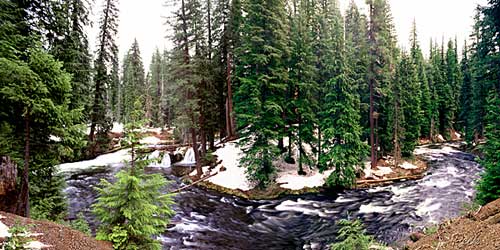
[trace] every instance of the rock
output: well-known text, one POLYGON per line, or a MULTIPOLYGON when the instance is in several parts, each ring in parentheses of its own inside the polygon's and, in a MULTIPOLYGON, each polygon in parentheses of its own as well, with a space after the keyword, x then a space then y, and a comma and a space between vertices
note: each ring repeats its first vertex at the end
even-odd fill
POLYGON ((426 235, 421 232, 416 232, 412 233, 409 237, 413 242, 415 242, 424 237, 426 237, 424 236, 426 235))
POLYGON ((219 170, 221 172, 228 170, 225 168, 227 167, 222 166, 221 166, 219 170))

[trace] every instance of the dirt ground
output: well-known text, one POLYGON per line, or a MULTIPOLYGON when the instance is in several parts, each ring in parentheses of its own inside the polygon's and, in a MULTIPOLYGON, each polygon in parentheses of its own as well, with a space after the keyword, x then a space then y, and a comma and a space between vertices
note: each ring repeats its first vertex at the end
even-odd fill
POLYGON ((33 220, 15 215, 3 212, 0 211, 0 215, 5 218, 0 219, 4 224, 10 228, 16 224, 16 223, 24 225, 31 225, 30 229, 30 233, 36 234, 37 233, 41 233, 42 235, 34 237, 37 240, 47 245, 51 245, 52 247, 46 249, 51 250, 112 250, 112 245, 108 242, 99 241, 80 232, 71 228, 54 223, 53 222, 33 220))
POLYGON ((433 250, 437 249, 442 250, 500 250, 500 199, 490 203, 476 211, 470 212, 466 215, 443 223, 439 226, 436 232, 430 235, 425 236, 416 242, 409 245, 409 250, 433 250))

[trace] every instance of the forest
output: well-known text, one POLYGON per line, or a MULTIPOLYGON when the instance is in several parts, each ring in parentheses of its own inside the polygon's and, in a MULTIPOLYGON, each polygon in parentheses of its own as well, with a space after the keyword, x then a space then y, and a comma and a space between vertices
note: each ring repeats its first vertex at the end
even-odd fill
POLYGON ((144 168, 149 163, 141 153, 139 130, 146 127, 172 129, 176 143, 194 148, 196 179, 202 178, 204 167, 222 142, 237 141, 243 152, 239 167, 244 168, 248 180, 262 190, 276 185, 276 158, 298 165, 297 174, 304 175, 312 168, 320 172, 331 171, 324 184, 329 193, 354 188, 362 165, 367 161, 374 170, 380 158, 393 157, 396 166, 413 157, 418 145, 456 140, 465 141, 467 150, 477 152, 484 171, 476 187, 475 201, 482 205, 500 198, 500 0, 491 0, 476 9, 472 33, 461 49, 457 39, 420 41, 415 19, 410 37, 397 37, 388 0, 366 0, 367 14, 352 1, 344 14, 336 0, 177 0, 172 3, 176 10, 165 22, 171 32, 167 37, 174 46, 167 50, 156 49, 150 62, 143 62, 137 40, 133 42, 123 58, 119 58, 117 42, 119 18, 119 0, 104 0, 102 7, 85 0, 42 1, 0 0, 0 126, 1 188, 0 210, 23 216, 60 222, 67 220, 68 210, 64 177, 58 174, 58 164, 92 159, 113 150, 112 124, 125 124, 125 131, 120 146, 131 149, 132 157, 128 167, 116 174, 114 182, 103 181, 98 189, 99 196, 93 210, 101 225, 97 238, 113 242, 114 249, 161 249, 161 244, 150 236, 163 233, 173 215, 174 195, 160 192, 170 182, 161 175, 145 173, 144 168), (92 11, 99 14, 96 48, 90 48, 88 30, 92 11), (400 48, 398 40, 409 40, 409 48, 400 48), (14 183, 7 183, 10 173, 17 173, 14 183), (420 46, 429 42, 430 50, 425 52, 420 46))

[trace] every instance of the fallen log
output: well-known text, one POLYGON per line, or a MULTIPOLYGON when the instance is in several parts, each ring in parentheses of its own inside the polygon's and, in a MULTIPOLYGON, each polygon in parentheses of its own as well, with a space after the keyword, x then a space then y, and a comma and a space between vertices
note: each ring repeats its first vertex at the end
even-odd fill
POLYGON ((208 179, 218 174, 220 172, 216 172, 216 173, 206 176, 188 185, 181 188, 175 190, 170 193, 178 193, 197 184, 198 183, 208 179))
POLYGON ((390 178, 374 180, 360 180, 356 182, 357 185, 370 184, 374 184, 388 182, 406 180, 413 180, 422 178, 422 176, 421 174, 419 175, 402 176, 400 177, 390 178))

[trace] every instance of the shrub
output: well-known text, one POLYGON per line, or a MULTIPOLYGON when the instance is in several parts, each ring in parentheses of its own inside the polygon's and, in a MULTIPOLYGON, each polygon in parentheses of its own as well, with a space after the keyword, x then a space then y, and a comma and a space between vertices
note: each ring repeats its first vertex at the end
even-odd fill
POLYGON ((331 245, 331 250, 368 250, 372 246, 377 244, 372 236, 367 235, 365 230, 361 221, 357 220, 352 221, 343 219, 338 222, 338 224, 341 228, 339 229, 338 236, 339 242, 331 245))

